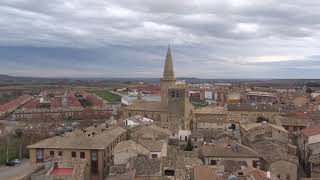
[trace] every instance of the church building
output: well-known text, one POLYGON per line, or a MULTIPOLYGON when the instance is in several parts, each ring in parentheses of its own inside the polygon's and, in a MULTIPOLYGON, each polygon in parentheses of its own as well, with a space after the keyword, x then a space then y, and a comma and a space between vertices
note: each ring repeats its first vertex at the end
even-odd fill
POLYGON ((161 101, 145 101, 140 98, 132 104, 123 108, 124 117, 126 118, 135 115, 140 115, 154 120, 157 125, 161 127, 169 129, 173 135, 177 135, 180 130, 188 130, 192 129, 194 116, 193 111, 194 110, 193 106, 189 101, 189 95, 188 88, 186 84, 177 84, 174 74, 173 67, 173 61, 170 47, 168 47, 165 63, 164 69, 163 76, 160 80, 160 91, 161 101))

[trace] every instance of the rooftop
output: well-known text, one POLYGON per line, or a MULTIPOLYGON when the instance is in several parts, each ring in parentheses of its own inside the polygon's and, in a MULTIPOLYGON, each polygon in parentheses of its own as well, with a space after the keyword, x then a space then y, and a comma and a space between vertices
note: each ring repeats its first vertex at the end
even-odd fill
POLYGON ((117 144, 114 150, 113 151, 114 154, 117 153, 128 150, 129 149, 135 150, 139 152, 143 151, 146 152, 150 152, 146 147, 140 144, 135 141, 131 140, 126 140, 128 141, 123 141, 117 144))
POLYGON ((225 107, 217 106, 208 106, 200 108, 199 108, 195 110, 195 114, 227 114, 226 108, 225 107))
POLYGON ((272 112, 278 112, 280 107, 278 105, 268 104, 254 104, 246 103, 242 103, 240 104, 227 104, 226 109, 227 107, 227 111, 255 111, 272 112))
POLYGON ((27 147, 29 148, 33 148, 56 149, 104 149, 117 138, 121 134, 126 132, 126 130, 120 127, 114 127, 104 128, 100 126, 95 126, 97 127, 92 126, 94 127, 87 128, 86 130, 77 130, 58 136, 52 137, 31 145, 27 147))
POLYGON ((218 176, 215 170, 215 169, 212 168, 208 166, 196 166, 193 168, 194 176, 194 180, 219 180, 218 176))
POLYGON ((157 140, 141 139, 143 140, 139 140, 139 143, 145 147, 152 152, 161 152, 164 142, 157 140))
POLYGON ((230 140, 225 140, 222 142, 220 142, 208 145, 205 145, 201 148, 204 156, 209 157, 222 157, 241 158, 257 158, 261 157, 257 152, 250 148, 240 144, 234 142, 230 140))
POLYGON ((136 176, 144 176, 149 175, 147 176, 161 175, 161 159, 149 159, 149 157, 143 155, 139 155, 136 157, 134 157, 129 160, 130 167, 132 167, 136 172, 136 176))
POLYGON ((287 131, 283 126, 279 126, 277 125, 265 122, 261 122, 263 123, 253 123, 241 124, 240 126, 247 131, 252 130, 250 129, 254 129, 258 127, 266 126, 270 126, 274 129, 276 129, 283 132, 287 133, 287 131))
POLYGON ((278 121, 282 124, 280 125, 295 126, 307 126, 307 123, 305 119, 303 119, 292 117, 287 117, 278 115, 275 117, 276 121, 278 121))
POLYGON ((218 130, 204 129, 194 129, 196 130, 192 130, 191 135, 192 138, 208 138, 219 139, 221 137, 226 136, 231 138, 229 139, 234 139, 236 138, 231 131, 222 131, 218 130))
POLYGON ((71 168, 55 168, 51 171, 50 171, 48 175, 51 176, 71 176, 73 174, 73 170, 75 169, 71 168))
POLYGON ((25 103, 31 99, 31 96, 29 95, 24 95, 20 96, 15 99, 8 102, 4 104, 0 105, 0 112, 4 112, 13 110, 17 108, 25 103))
POLYGON ((256 151, 261 154, 261 155, 267 162, 271 163, 276 161, 283 160, 288 161, 294 163, 298 163, 298 160, 296 156, 288 153, 288 144, 280 143, 282 142, 263 140, 265 141, 261 141, 251 144, 250 146, 256 151))
POLYGON ((319 126, 317 127, 313 127, 305 128, 301 130, 301 133, 307 137, 312 136, 319 134, 320 134, 320 128, 319 126))
POLYGON ((160 102, 156 101, 137 101, 132 104, 128 106, 124 107, 124 109, 129 110, 136 110, 153 111, 167 111, 167 107, 163 106, 160 102))

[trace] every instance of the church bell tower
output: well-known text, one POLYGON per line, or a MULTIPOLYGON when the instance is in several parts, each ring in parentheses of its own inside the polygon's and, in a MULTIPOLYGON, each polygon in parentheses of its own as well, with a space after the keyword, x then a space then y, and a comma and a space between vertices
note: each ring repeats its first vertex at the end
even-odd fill
POLYGON ((161 104, 164 106, 168 106, 168 89, 176 84, 176 80, 174 76, 173 65, 171 51, 171 49, 169 45, 167 52, 164 69, 163 76, 160 81, 160 86, 161 104))

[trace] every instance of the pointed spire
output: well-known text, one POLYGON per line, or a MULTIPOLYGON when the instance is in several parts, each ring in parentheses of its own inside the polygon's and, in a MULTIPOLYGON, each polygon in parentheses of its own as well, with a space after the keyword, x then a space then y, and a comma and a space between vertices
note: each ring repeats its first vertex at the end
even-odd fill
POLYGON ((164 70, 163 77, 163 79, 175 79, 174 75, 173 66, 171 51, 170 45, 169 43, 168 48, 166 58, 164 70))

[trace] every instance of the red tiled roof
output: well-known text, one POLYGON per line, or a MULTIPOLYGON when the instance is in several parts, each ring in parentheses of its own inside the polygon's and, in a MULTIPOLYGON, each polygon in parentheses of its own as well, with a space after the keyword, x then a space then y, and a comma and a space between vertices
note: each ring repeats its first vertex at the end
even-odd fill
POLYGON ((296 112, 294 115, 295 117, 303 119, 309 119, 310 117, 310 113, 306 112, 296 112))
POLYGON ((56 168, 52 170, 49 174, 49 176, 61 176, 72 175, 73 173, 73 168, 56 168))
POLYGON ((310 128, 303 128, 305 129, 301 130, 302 134, 303 134, 308 137, 311 136, 315 135, 320 134, 320 127, 312 127, 310 128))
POLYGON ((266 178, 267 176, 266 172, 263 171, 258 169, 252 169, 254 170, 250 171, 250 173, 255 179, 260 180, 261 178, 261 180, 266 178))
POLYGON ((22 108, 31 109, 32 109, 36 108, 39 103, 38 100, 34 99, 32 99, 26 103, 22 106, 22 108))
POLYGON ((12 111, 22 105, 32 97, 29 95, 22 95, 17 98, 2 105, 0 105, 0 112, 3 112, 12 111))
POLYGON ((146 86, 137 88, 139 90, 137 91, 143 92, 149 94, 159 94, 160 92, 160 86, 156 85, 150 85, 146 86))
POLYGON ((87 95, 86 100, 90 102, 92 106, 97 107, 102 107, 103 106, 103 102, 99 99, 93 95, 87 95))
POLYGON ((74 95, 70 95, 70 97, 69 95, 67 99, 68 101, 68 106, 73 107, 80 107, 81 105, 81 104, 78 100, 74 95))
POLYGON ((56 99, 51 99, 50 104, 50 108, 57 108, 62 107, 62 102, 60 98, 54 98, 56 99))

